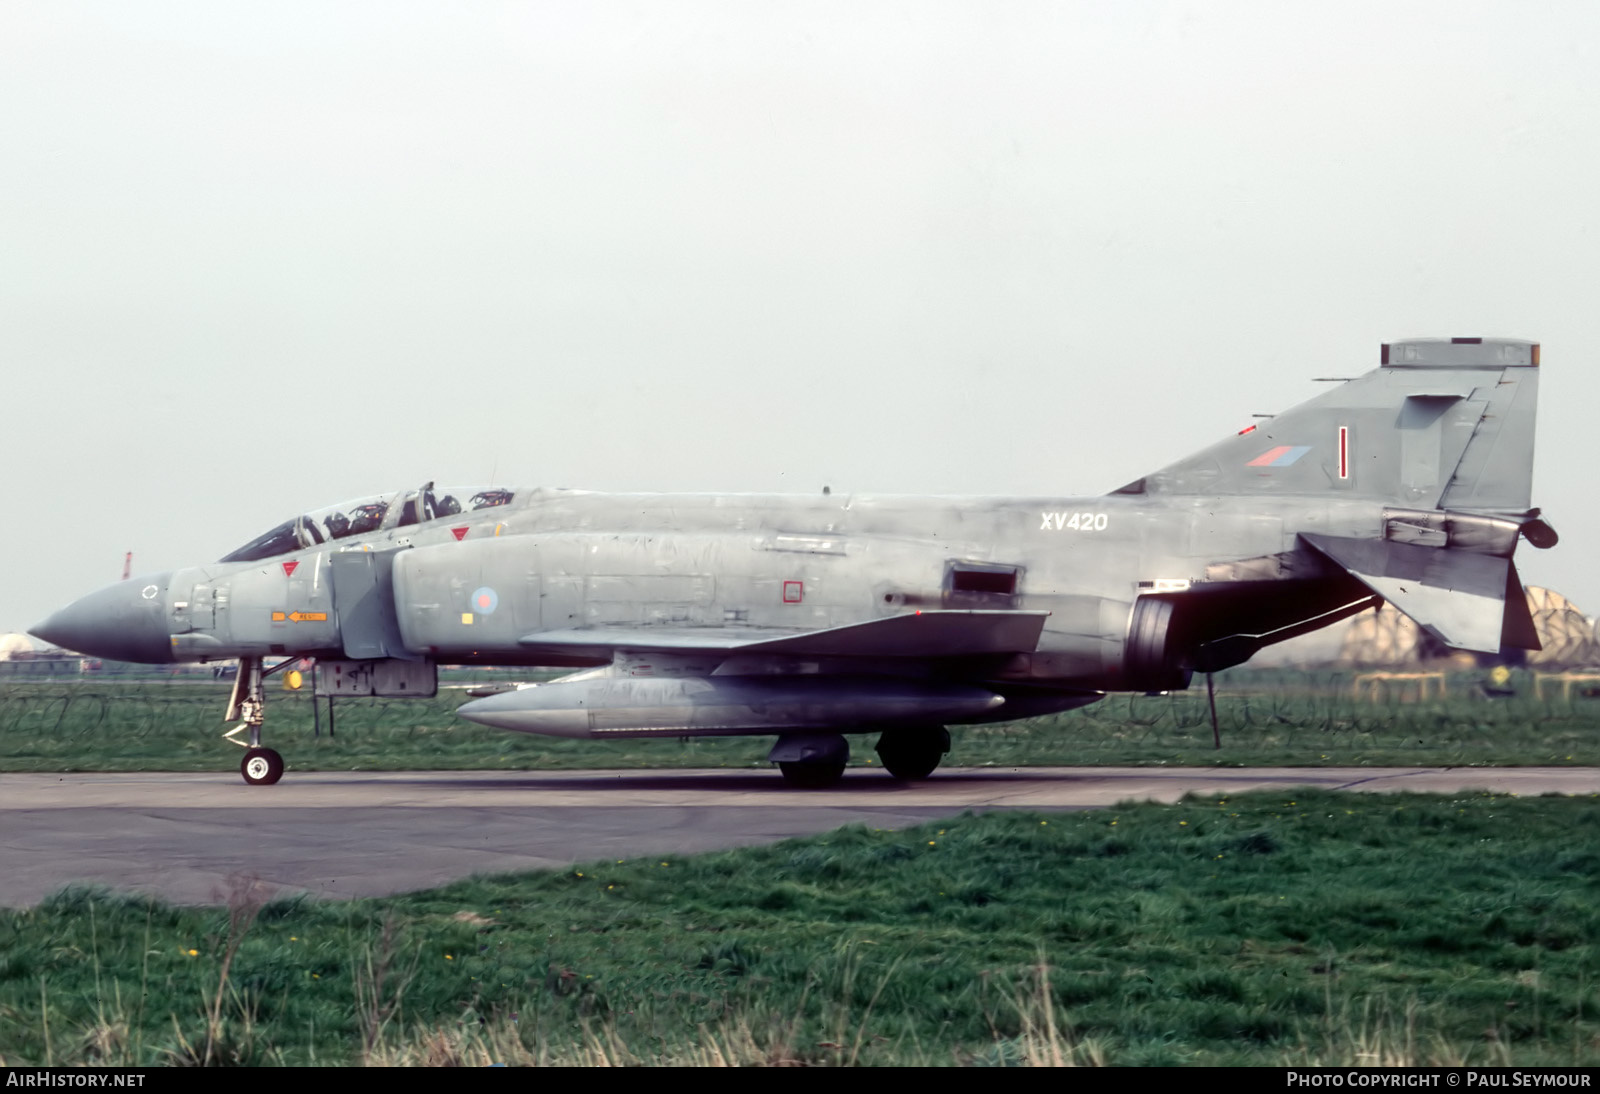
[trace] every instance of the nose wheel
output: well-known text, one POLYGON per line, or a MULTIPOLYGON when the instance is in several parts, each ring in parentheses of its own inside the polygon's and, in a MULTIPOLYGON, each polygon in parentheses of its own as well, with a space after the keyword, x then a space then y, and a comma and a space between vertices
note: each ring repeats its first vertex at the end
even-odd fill
POLYGON ((225 733, 224 738, 247 749, 239 769, 245 782, 251 785, 272 785, 279 781, 284 771, 284 762, 279 752, 261 746, 261 733, 265 710, 262 663, 260 657, 243 657, 240 661, 225 720, 242 719, 241 723, 225 733), (237 734, 248 730, 248 743, 236 739, 237 734))
POLYGON ((277 783, 284 772, 284 762, 280 754, 274 750, 266 748, 251 748, 247 752, 241 764, 241 773, 248 784, 255 785, 269 785, 277 783))

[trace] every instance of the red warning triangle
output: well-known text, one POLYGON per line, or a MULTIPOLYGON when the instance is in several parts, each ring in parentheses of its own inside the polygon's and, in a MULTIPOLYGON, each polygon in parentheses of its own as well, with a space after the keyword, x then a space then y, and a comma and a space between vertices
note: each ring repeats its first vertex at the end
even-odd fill
POLYGON ((281 564, 286 576, 292 576, 292 575, 300 563, 297 559, 296 561, 286 561, 281 564))
POLYGON ((451 531, 457 541, 461 541, 469 530, 469 526, 453 527, 451 531))

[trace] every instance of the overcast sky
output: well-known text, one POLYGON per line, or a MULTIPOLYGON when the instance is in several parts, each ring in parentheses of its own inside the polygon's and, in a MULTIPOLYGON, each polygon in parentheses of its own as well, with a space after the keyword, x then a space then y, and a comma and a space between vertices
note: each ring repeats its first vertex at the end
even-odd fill
POLYGON ((1534 496, 1564 536, 1557 550, 1519 552, 1523 576, 1600 610, 1595 430, 1600 352, 1600 5, 1589 3, 818 3, 74 3, 0 3, 0 361, 5 448, 0 630, 24 628, 119 575, 125 550, 149 572, 213 559, 300 510, 430 480, 641 490, 1069 495, 1104 492, 1323 389, 1309 380, 1374 367, 1380 342, 1409 336, 1506 335, 1542 341, 1544 366, 1534 496))

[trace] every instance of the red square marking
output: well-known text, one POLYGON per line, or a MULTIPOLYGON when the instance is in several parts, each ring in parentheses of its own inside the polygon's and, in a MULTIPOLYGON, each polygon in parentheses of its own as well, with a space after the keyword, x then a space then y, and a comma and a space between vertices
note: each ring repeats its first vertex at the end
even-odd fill
POLYGON ((801 603, 803 599, 803 581, 784 581, 783 586, 783 603, 801 603))

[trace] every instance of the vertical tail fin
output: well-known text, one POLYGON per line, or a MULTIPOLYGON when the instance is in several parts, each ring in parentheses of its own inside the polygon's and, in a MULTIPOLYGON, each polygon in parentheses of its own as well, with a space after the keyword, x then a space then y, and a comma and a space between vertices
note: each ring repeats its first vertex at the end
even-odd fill
POLYGON ((1120 489, 1117 493, 1188 495, 1301 495, 1334 492, 1421 509, 1446 508, 1457 511, 1521 512, 1530 508, 1539 344, 1511 339, 1459 339, 1411 340, 1382 346, 1381 367, 1120 489))

